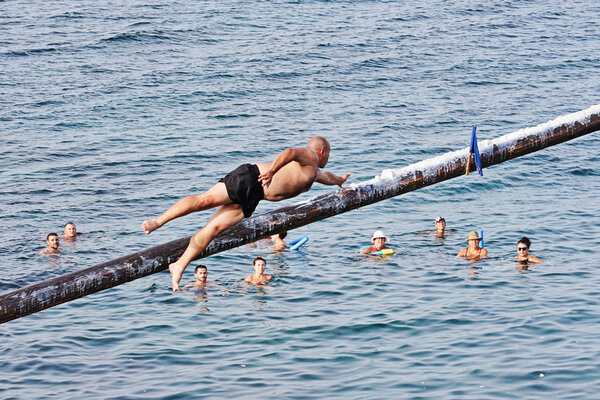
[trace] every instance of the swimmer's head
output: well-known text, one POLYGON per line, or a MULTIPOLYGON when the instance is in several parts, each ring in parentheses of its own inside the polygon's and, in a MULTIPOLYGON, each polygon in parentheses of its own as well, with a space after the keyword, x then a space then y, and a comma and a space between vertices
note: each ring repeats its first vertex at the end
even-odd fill
POLYGON ((383 239, 385 243, 386 242, 389 242, 389 239, 382 230, 378 230, 374 232, 371 241, 374 242, 375 242, 376 239, 383 239))
POLYGON ((77 235, 77 231, 74 223, 73 222, 69 222, 65 224, 64 229, 64 236, 67 237, 73 237, 77 235))
POLYGON ((385 243, 389 241, 389 238, 385 235, 383 231, 378 230, 374 232, 371 240, 374 245, 373 247, 378 250, 384 249, 383 248, 385 243))
POLYGON ((266 261, 261 257, 259 256, 254 259, 253 264, 255 271, 256 272, 261 274, 264 272, 266 265, 266 261))
POLYGON ((440 216, 438 216, 435 220, 435 225, 437 230, 444 230, 445 226, 446 226, 446 222, 444 218, 440 216))
POLYGON ((204 265, 197 265, 195 269, 195 273, 199 273, 197 272, 202 269, 206 271, 207 271, 207 267, 204 265))
POLYGON ((531 243, 530 239, 526 237, 522 237, 518 242, 517 244, 524 244, 529 250, 531 243))
POLYGON ((518 255, 527 255, 531 244, 531 242, 527 237, 523 237, 518 241, 517 245, 517 249, 518 255))
POLYGON ((57 233, 49 233, 47 236, 46 241, 49 247, 55 249, 57 249, 59 246, 59 238, 57 233))
POLYGON ((468 236, 465 240, 470 244, 472 243, 470 242, 474 242, 478 245, 481 240, 481 236, 480 238, 478 232, 474 231, 471 231, 468 235, 468 236))
POLYGON ((200 265, 196 266, 194 276, 201 282, 205 282, 207 278, 207 267, 203 265, 200 265))

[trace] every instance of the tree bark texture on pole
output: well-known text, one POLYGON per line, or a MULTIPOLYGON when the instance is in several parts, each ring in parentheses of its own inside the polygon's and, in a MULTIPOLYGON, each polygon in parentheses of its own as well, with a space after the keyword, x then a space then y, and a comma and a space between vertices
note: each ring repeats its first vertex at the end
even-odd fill
MULTIPOLYGON (((469 148, 465 148, 398 169, 384 170, 381 175, 371 180, 356 184, 289 206, 284 207, 245 219, 218 235, 198 258, 204 257, 249 243, 272 234, 294 229, 323 219, 465 174, 469 148)), ((85 269, 64 275, 5 294, 0 295, 0 324, 5 322, 40 311, 44 309, 162 271, 179 258, 188 244, 190 237, 179 239, 85 269)), ((600 104, 586 110, 563 116, 535 127, 523 129, 498 138, 479 142, 480 155, 483 168, 518 157, 600 130, 600 104)))

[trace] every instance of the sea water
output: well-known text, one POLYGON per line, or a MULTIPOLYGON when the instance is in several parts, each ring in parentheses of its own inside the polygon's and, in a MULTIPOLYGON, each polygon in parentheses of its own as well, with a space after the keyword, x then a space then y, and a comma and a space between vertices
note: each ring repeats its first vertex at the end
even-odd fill
MULTIPOLYGON (((141 221, 158 215, 184 195, 201 193, 240 163, 270 160, 288 146, 304 146, 311 135, 323 135, 331 141, 332 153, 327 169, 337 174, 352 173, 347 184, 370 180, 384 169, 398 168, 468 146, 472 125, 477 125, 479 140, 488 140, 600 103, 600 6, 595 1, 268 1, 117 1, 0 1, 0 294, 188 235, 205 225, 211 212, 198 213, 175 220, 148 236, 141 231, 141 221), (71 220, 83 234, 70 244, 63 241, 60 257, 39 256, 47 233, 58 232, 71 220)), ((172 293, 167 271, 0 325, 0 398, 9 399, 343 398, 348 399, 452 398, 484 399, 525 398, 595 399, 600 389, 599 291, 600 135, 593 134, 473 174, 438 184, 291 231, 288 238, 311 237, 298 253, 271 253, 268 248, 241 247, 202 260, 219 289, 172 293), (476 264, 455 258, 470 230, 483 229, 490 258, 476 264), (378 228, 384 230, 397 254, 382 260, 356 256, 378 228), (257 287, 241 284, 256 256, 265 257, 273 282, 257 287), (546 262, 523 269, 515 263, 516 243, 524 235, 532 240, 531 252, 546 262), (442 239, 426 233, 441 214, 452 232, 442 239)), ((316 183, 308 193, 280 203, 261 202, 257 214, 336 190, 316 183)), ((182 283, 194 280, 190 267, 182 283)))

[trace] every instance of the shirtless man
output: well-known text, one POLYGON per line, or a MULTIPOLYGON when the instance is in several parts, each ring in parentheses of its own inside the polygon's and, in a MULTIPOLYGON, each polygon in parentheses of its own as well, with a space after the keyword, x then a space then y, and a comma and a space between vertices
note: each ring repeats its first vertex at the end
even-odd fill
POLYGON ((446 234, 449 234, 454 232, 451 230, 446 230, 446 222, 444 218, 440 216, 438 216, 435 220, 435 230, 428 230, 420 233, 417 235, 421 235, 434 234, 438 238, 444 238, 446 234))
POLYGON ((271 280, 272 276, 268 274, 264 274, 265 269, 266 265, 266 261, 261 257, 256 257, 253 262, 253 266, 255 271, 255 273, 245 278, 244 282, 248 283, 257 284, 262 284, 267 282, 271 280))
POLYGON ((47 235, 47 237, 46 242, 48 246, 46 249, 42 250, 39 254, 43 255, 48 254, 58 254, 60 253, 59 244, 59 237, 57 233, 51 233, 47 235))
POLYGON ((190 283, 184 286, 184 288, 194 287, 199 289, 203 289, 206 286, 211 284, 211 282, 208 282, 207 279, 208 272, 207 271, 207 267, 203 265, 198 265, 197 267, 196 265, 194 276, 196 277, 197 281, 192 283, 190 283))
POLYGON ((315 181, 324 184, 341 186, 351 174, 339 175, 319 170, 327 164, 330 152, 330 144, 326 139, 316 136, 310 139, 307 147, 289 148, 280 153, 272 162, 242 165, 224 177, 210 189, 202 194, 184 197, 173 205, 161 216, 142 222, 144 233, 149 234, 171 220, 195 212, 218 207, 208 223, 200 230, 193 235, 185 252, 175 263, 168 265, 172 276, 172 290, 179 290, 179 285, 182 275, 188 264, 198 256, 218 234, 252 214, 260 200, 278 201, 296 196, 308 190, 315 181))
POLYGON ((72 242, 79 235, 80 235, 77 231, 75 224, 73 222, 69 222, 65 224, 64 229, 63 228, 64 234, 60 236, 68 242, 72 242))
POLYGON ((435 230, 435 234, 438 236, 444 236, 445 231, 446 223, 445 219, 442 217, 440 216, 435 219, 435 225, 436 229, 435 230))

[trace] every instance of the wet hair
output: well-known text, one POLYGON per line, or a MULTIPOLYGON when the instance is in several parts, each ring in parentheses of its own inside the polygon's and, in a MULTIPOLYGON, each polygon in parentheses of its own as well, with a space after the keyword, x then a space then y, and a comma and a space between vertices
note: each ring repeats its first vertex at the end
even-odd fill
POLYGON ((207 267, 204 265, 199 265, 197 266, 196 267, 194 273, 197 273, 199 269, 203 269, 207 271, 207 267))
POLYGON ((58 237, 58 234, 53 232, 54 233, 49 233, 46 238, 47 241, 51 236, 55 236, 58 237))
POLYGON ((285 232, 282 232, 278 234, 279 238, 283 240, 287 235, 287 231, 283 231, 285 232))
POLYGON ((524 236, 517 242, 517 246, 519 243, 523 243, 529 250, 531 243, 531 242, 528 238, 524 236))
POLYGON ((69 225, 73 225, 74 226, 76 225, 72 222, 68 222, 63 226, 66 227, 69 225))
POLYGON ((262 260, 266 265, 266 260, 263 258, 259 256, 255 258, 253 262, 253 265, 255 265, 257 261, 262 260))

